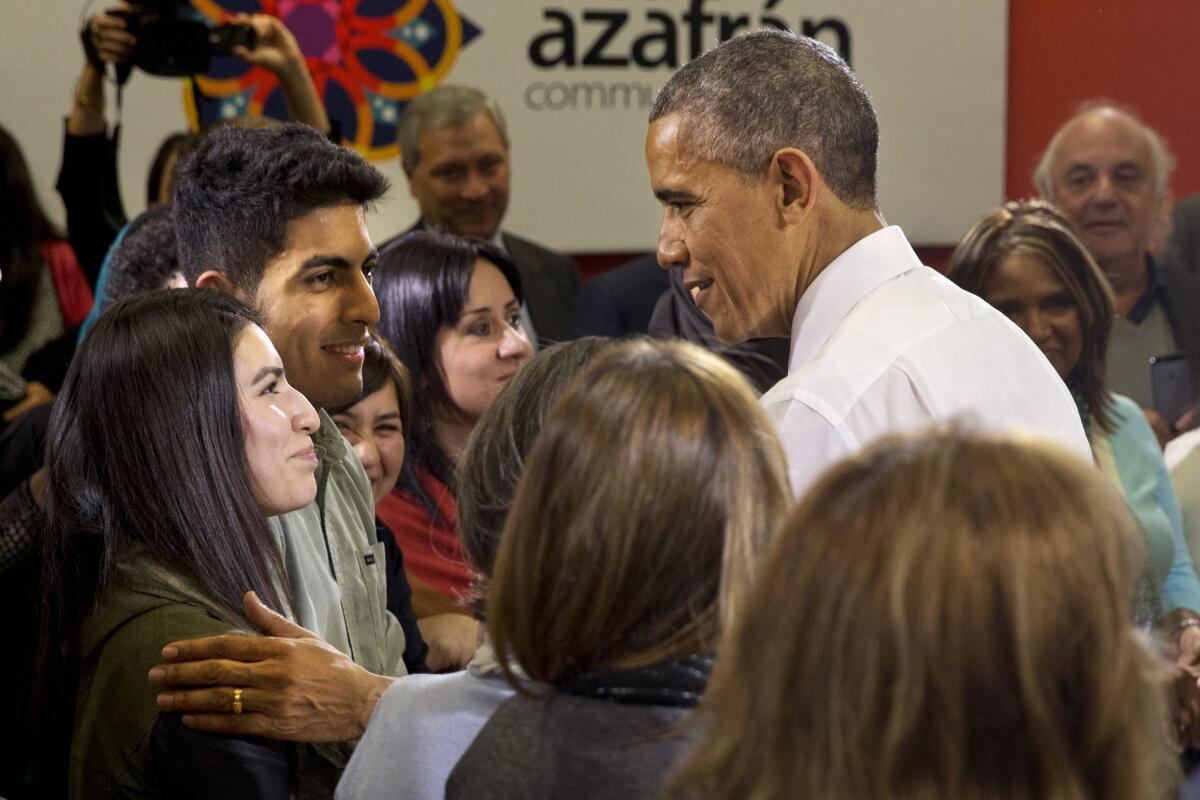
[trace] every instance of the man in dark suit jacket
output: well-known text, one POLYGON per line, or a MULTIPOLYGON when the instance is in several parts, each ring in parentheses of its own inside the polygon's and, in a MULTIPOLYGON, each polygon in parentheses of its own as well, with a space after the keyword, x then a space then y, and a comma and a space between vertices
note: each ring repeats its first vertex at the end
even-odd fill
POLYGON ((526 325, 532 328, 532 338, 544 343, 569 339, 571 312, 580 274, 574 260, 500 229, 510 194, 509 144, 504 119, 495 101, 475 88, 443 84, 409 101, 402 115, 397 134, 403 166, 411 192, 421 208, 421 219, 411 228, 435 228, 488 240, 504 249, 519 269, 525 296, 526 325))

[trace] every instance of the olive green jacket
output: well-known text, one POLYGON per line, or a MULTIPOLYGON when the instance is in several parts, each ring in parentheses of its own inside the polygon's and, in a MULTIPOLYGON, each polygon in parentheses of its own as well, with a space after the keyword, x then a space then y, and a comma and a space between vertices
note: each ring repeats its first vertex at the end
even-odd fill
POLYGON ((243 632, 221 617, 229 615, 173 573, 148 562, 136 559, 120 564, 115 582, 105 593, 84 627, 81 644, 81 665, 70 759, 69 790, 71 798, 115 797, 142 798, 160 797, 150 750, 150 734, 160 714, 155 701, 158 690, 147 678, 148 670, 162 662, 161 648, 176 639, 243 632))
MULTIPOLYGON (((119 775, 121 792, 129 797, 155 796, 148 752, 149 733, 157 719, 156 691, 147 678, 148 669, 161 662, 161 647, 172 640, 228 633, 237 631, 206 598, 169 573, 140 564, 134 569, 122 569, 122 579, 108 592, 84 630, 82 673, 72 750, 71 783, 73 797, 103 796, 108 776, 119 775)), ((377 541, 370 486, 359 461, 328 415, 321 411, 321 428, 312 436, 319 458, 317 500, 308 507, 267 520, 278 541, 295 604, 295 620, 376 674, 405 676, 403 631, 387 608, 384 547, 377 541)), ((349 755, 350 744, 306 746, 296 750, 297 798, 331 796, 337 778, 349 755)))

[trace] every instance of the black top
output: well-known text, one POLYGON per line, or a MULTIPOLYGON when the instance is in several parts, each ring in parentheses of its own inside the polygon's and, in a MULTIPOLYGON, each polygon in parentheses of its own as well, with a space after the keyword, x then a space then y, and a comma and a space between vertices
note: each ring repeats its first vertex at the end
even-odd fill
POLYGON ((648 332, 651 318, 658 300, 669 288, 668 273, 659 266, 655 254, 649 253, 617 266, 583 283, 576 294, 571 324, 572 336, 603 336, 619 338, 632 334, 644 334, 648 332))
POLYGON ((716 336, 712 323, 696 306, 688 289, 684 286, 678 269, 672 269, 669 276, 669 289, 659 298, 648 327, 649 334, 656 338, 680 338, 701 346, 725 358, 745 375, 760 393, 765 392, 787 375, 790 345, 787 338, 769 338, 753 339, 734 345, 724 343, 716 336))
POLYGON ((405 647, 402 657, 409 673, 429 673, 425 661, 429 648, 423 640, 411 602, 412 592, 404 570, 403 555, 392 532, 377 516, 375 520, 378 540, 385 547, 387 608, 399 621, 405 637, 405 647))
POLYGON ((704 689, 711 664, 710 656, 694 656, 642 668, 582 674, 557 682, 551 691, 536 691, 534 696, 519 692, 497 709, 449 775, 446 786, 446 800, 510 800, 514 798, 547 798, 551 800, 646 800, 659 799, 663 782, 693 741, 697 730, 689 718, 704 689))

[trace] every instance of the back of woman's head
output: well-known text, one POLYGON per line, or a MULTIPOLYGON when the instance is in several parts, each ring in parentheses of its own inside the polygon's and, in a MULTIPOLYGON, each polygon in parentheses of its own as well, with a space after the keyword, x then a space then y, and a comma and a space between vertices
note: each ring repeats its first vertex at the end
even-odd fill
POLYGON ((1111 401, 1105 387, 1105 363, 1114 314, 1114 301, 1107 280, 1086 249, 1069 219, 1054 206, 1039 199, 1007 203, 979 220, 957 245, 952 255, 946 275, 960 287, 986 300, 990 283, 997 269, 1007 257, 1015 255, 1031 257, 1048 267, 1068 291, 1078 312, 1082 339, 1082 351, 1075 371, 1080 389, 1101 426, 1109 430, 1111 401))
POLYGON ((10 351, 22 338, 30 323, 35 291, 43 269, 39 246, 42 241, 57 236, 38 199, 26 160, 17 142, 8 130, 0 126, 0 216, 3 222, 0 226, 0 354, 10 351))
POLYGON ((118 244, 108 255, 109 271, 104 295, 100 300, 103 310, 122 299, 140 293, 166 287, 174 277, 181 276, 177 256, 174 224, 170 204, 161 204, 152 207, 133 220, 118 244))
POLYGON ((458 529, 467 558, 485 578, 492 572, 497 545, 528 453, 550 410, 575 377, 605 348, 614 344, 613 340, 600 337, 587 337, 554 345, 537 354, 504 388, 476 425, 464 450, 457 472, 458 529))
POLYGON ((428 471, 445 484, 453 484, 453 465, 435 442, 432 424, 433 412, 454 413, 455 408, 437 353, 437 336, 442 327, 456 324, 466 304, 476 263, 480 258, 496 265, 509 283, 517 300, 523 299, 520 278, 513 263, 498 249, 484 241, 435 231, 415 231, 402 237, 381 251, 372 280, 381 315, 376 331, 388 341, 410 374, 414 395, 411 430, 407 432, 408 446, 400 483, 424 502, 430 513, 437 513, 436 506, 425 494, 416 476, 416 469, 428 471))
POLYGON ((722 625, 738 609, 758 555, 789 499, 782 449, 744 378, 721 358, 687 343, 637 340, 608 347, 572 384, 548 417, 529 456, 500 541, 487 606, 488 627, 502 664, 512 658, 534 680, 553 681, 573 673, 643 665, 713 650, 722 625))
MULTIPOLYGON (((135 552, 169 569, 204 590, 237 621, 242 621, 241 595, 250 588, 281 609, 287 605, 277 578, 282 574, 277 549, 254 496, 234 372, 234 342, 241 331, 258 320, 254 313, 231 297, 207 290, 178 289, 149 292, 117 303, 101 316, 71 365, 51 419, 47 453, 46 511, 49 534, 46 545, 47 603, 52 614, 61 614, 67 628, 78 628, 96 596, 111 578, 118 559, 135 552)), ((73 644, 67 630, 65 646, 73 644)))
POLYGON ((1151 676, 1152 662, 1131 628, 1133 594, 1142 556, 1135 524, 1120 498, 1094 467, 1052 445, 950 431, 884 441, 830 469, 789 517, 768 553, 744 618, 724 643, 709 693, 710 734, 686 765, 679 785, 701 797, 810 798, 1153 798, 1167 749, 1164 698, 1151 676), (754 730, 761 747, 745 748, 745 730, 754 730))

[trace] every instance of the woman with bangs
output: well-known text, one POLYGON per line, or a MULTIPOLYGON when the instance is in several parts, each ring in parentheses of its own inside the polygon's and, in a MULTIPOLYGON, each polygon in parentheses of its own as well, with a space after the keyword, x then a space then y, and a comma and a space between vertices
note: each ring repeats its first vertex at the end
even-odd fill
POLYGON ((1132 400, 1107 390, 1104 368, 1114 315, 1113 298, 1106 280, 1061 211, 1042 201, 1011 202, 981 219, 961 241, 952 256, 948 277, 967 291, 977 294, 1011 319, 1037 344, 1073 395, 1089 439, 1095 463, 1121 493, 1137 520, 1145 545, 1145 560, 1134 614, 1140 628, 1155 628, 1164 642, 1166 653, 1181 669, 1176 727, 1180 743, 1200 746, 1200 693, 1195 682, 1200 676, 1200 585, 1186 544, 1178 501, 1157 438, 1141 409, 1132 400))

